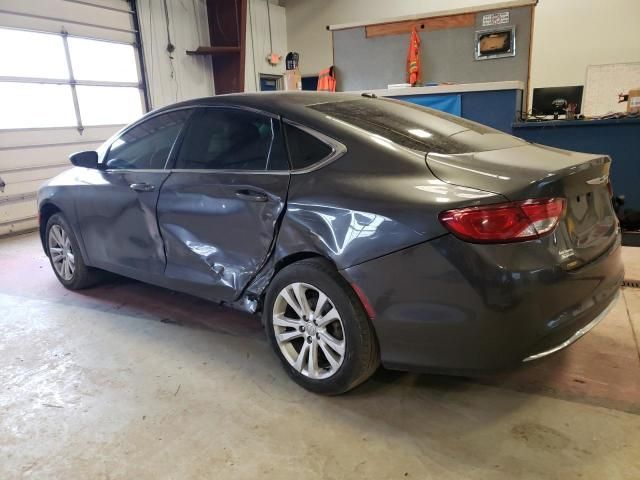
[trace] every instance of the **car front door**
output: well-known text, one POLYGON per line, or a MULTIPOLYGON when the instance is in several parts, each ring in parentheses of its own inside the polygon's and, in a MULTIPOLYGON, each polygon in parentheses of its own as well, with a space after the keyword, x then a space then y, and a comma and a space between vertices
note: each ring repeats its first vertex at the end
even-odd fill
POLYGON ((165 274, 173 283, 180 282, 180 289, 203 297, 226 301, 235 300, 266 260, 275 237, 279 218, 284 210, 289 181, 289 168, 279 118, 247 109, 227 107, 201 107, 194 113, 187 127, 170 176, 162 186, 158 203, 158 222, 164 242, 167 259, 165 274))
POLYGON ((192 110, 183 109, 165 113, 151 117, 125 131, 113 141, 103 159, 98 170, 92 170, 83 175, 85 185, 79 188, 76 200, 81 235, 91 264, 115 272, 145 280, 163 276, 166 262, 163 243, 157 226, 156 209, 160 188, 169 175, 166 164, 174 144, 192 110))

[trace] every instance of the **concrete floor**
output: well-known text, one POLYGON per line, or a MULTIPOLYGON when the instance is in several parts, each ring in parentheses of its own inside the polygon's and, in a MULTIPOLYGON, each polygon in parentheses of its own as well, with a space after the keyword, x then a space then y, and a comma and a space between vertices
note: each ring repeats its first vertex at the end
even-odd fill
MULTIPOLYGON (((609 317, 589 335, 564 352, 508 375, 477 380, 379 371, 369 382, 349 394, 332 399, 308 394, 288 379, 269 350, 256 318, 186 296, 127 280, 117 281, 78 294, 64 290, 57 282, 33 234, 0 240, 0 478, 99 478, 332 479, 367 478, 462 479, 467 478, 640 479, 640 357, 633 329, 640 334, 640 289, 627 289, 609 317)), ((630 277, 640 279, 640 249, 624 251, 630 277)))

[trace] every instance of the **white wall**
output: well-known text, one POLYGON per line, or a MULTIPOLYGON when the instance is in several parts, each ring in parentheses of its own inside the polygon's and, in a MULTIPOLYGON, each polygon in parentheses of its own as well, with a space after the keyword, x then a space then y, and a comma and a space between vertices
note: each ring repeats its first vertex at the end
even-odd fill
POLYGON ((584 84, 587 65, 634 62, 640 61, 640 0, 541 0, 536 9, 535 16, 532 58, 531 82, 534 87, 541 87, 584 84))
POLYGON ((163 0, 137 0, 149 91, 150 102, 153 109, 169 104, 188 99, 213 95, 215 91, 210 56, 186 56, 186 50, 194 50, 199 46, 206 46, 210 44, 205 0, 167 0, 169 19, 169 33, 175 49, 171 54, 167 51, 168 37, 163 0))
MULTIPOLYGON (((588 64, 597 64, 640 61, 640 0, 540 0, 536 8, 532 49, 531 87, 538 87, 583 84, 588 64)), ((400 1, 378 0, 286 0, 288 47, 300 53, 300 67, 303 74, 312 74, 332 64, 332 51, 331 34, 326 29, 326 25, 381 19, 496 3, 496 0, 406 0, 400 1)))
POLYGON ((279 6, 277 0, 248 0, 247 7, 246 45, 245 66, 245 91, 259 91, 259 74, 283 75, 285 70, 285 59, 287 52, 287 37, 285 8, 279 6), (281 62, 276 67, 269 64, 265 58, 271 53, 271 44, 274 52, 282 56, 281 62), (271 26, 271 43, 269 35, 269 26, 271 26), (266 4, 270 1, 268 11, 266 4))

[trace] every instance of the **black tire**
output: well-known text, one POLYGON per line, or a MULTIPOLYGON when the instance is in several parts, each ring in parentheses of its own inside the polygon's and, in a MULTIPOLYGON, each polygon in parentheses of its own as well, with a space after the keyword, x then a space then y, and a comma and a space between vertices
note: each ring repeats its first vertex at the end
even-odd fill
POLYGON ((101 271, 87 266, 80 250, 76 236, 72 228, 62 214, 56 213, 50 217, 47 223, 45 234, 45 244, 47 253, 54 273, 62 285, 68 289, 73 290, 85 289, 94 285, 102 279, 101 271), (68 237, 71 245, 71 249, 75 262, 75 267, 71 278, 67 279, 63 278, 56 268, 50 249, 50 241, 51 229, 56 226, 60 227, 68 237))
POLYGON ((277 274, 269 286, 264 303, 263 318, 267 336, 272 347, 290 377, 297 383, 306 389, 315 393, 330 395, 337 395, 351 390, 368 379, 375 371, 380 363, 378 345, 373 327, 359 299, 351 287, 328 261, 318 258, 313 258, 300 261, 287 266, 277 274), (280 292, 286 287, 296 283, 303 283, 316 288, 325 294, 338 312, 342 323, 340 331, 345 345, 342 363, 330 377, 322 379, 313 379, 294 368, 283 354, 277 341, 273 323, 274 306, 280 292))

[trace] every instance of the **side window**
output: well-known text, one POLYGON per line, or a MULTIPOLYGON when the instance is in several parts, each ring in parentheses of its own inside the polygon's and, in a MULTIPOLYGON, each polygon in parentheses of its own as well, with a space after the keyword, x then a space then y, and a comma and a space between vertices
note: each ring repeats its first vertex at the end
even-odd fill
POLYGON ((189 110, 179 110, 156 116, 134 127, 123 134, 112 143, 104 163, 107 169, 163 169, 172 146, 191 111, 189 110))
MULTIPOLYGON (((235 108, 213 107, 199 109, 189 124, 178 156, 175 169, 250 170, 267 170, 274 138, 280 136, 277 123, 267 116, 235 108)), ((269 165, 269 169, 278 169, 278 163, 287 158, 274 151, 273 165, 269 165)))
POLYGON ((286 136, 293 169, 303 169, 311 166, 329 156, 332 152, 332 148, 322 141, 299 128, 285 123, 286 136))

